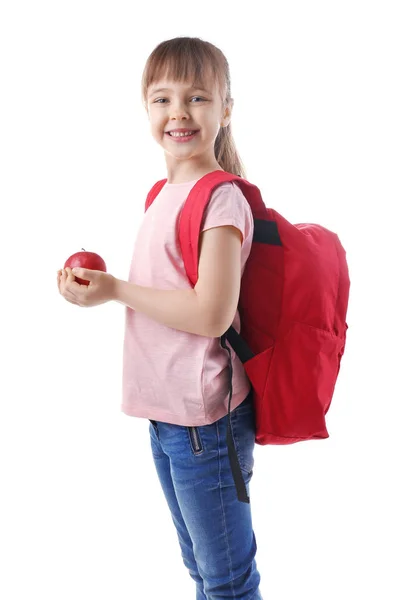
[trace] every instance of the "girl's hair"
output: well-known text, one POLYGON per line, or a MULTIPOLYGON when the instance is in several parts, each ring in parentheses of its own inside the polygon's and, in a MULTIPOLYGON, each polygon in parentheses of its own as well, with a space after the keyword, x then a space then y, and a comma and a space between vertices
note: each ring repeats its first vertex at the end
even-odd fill
MULTIPOLYGON (((191 81, 194 87, 205 87, 207 81, 218 85, 224 109, 231 98, 231 87, 229 66, 227 60, 222 51, 212 44, 195 37, 179 37, 161 42, 153 51, 149 57, 145 66, 142 78, 142 97, 144 105, 147 109, 147 93, 149 85, 163 78, 175 81, 191 81)), ((245 169, 236 149, 231 129, 231 123, 226 127, 221 127, 216 139, 214 151, 216 160, 225 171, 246 178, 245 169)))

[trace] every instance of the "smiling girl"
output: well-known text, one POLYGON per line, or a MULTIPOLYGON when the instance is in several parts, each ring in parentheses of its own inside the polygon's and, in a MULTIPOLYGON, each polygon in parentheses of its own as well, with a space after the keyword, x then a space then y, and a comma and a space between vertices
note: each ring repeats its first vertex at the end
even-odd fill
MULTIPOLYGON (((145 213, 136 240, 128 281, 122 281, 109 274, 84 269, 77 274, 90 282, 90 286, 79 286, 70 270, 58 276, 59 291, 70 302, 83 306, 92 306, 112 300, 125 306, 125 324, 122 411, 129 416, 148 419, 152 456, 177 534, 184 563, 196 585, 196 600, 260 600, 260 578, 255 559, 257 546, 252 524, 250 503, 238 501, 231 469, 227 441, 228 355, 218 341, 231 325, 240 330, 238 307, 241 279, 252 245, 254 223, 250 205, 236 183, 224 182, 214 190, 205 214, 199 242, 199 278, 193 288, 186 274, 178 239, 178 226, 183 206, 192 188, 203 176, 219 170, 245 177, 231 132, 231 120, 234 101, 231 96, 229 66, 224 54, 215 46, 198 38, 181 37, 161 42, 148 58, 142 78, 142 95, 153 138, 163 149, 167 174, 167 180, 145 213)), ((252 476, 255 429, 251 385, 238 356, 231 352, 233 393, 231 419, 237 457, 247 489, 252 476)))

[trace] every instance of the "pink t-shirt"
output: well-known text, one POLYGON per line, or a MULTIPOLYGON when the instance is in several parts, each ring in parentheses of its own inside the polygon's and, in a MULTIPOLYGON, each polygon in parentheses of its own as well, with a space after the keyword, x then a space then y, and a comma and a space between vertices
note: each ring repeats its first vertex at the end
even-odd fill
MULTIPOLYGON (((220 339, 202 336, 170 328, 153 320, 142 313, 126 307, 123 366, 123 397, 121 409, 126 415, 186 426, 199 426, 213 423, 227 414, 229 399, 229 353, 220 346, 220 339)), ((166 183, 145 214, 136 239, 128 280, 138 285, 160 289, 192 289, 185 270, 177 237, 177 226, 182 208, 191 189, 198 180, 177 184, 166 183)), ((254 225, 251 207, 237 184, 226 182, 215 189, 203 217, 202 231, 218 226, 233 225, 242 232, 241 262, 242 274, 251 249, 254 225)), ((231 351, 233 370, 233 390, 231 410, 237 407, 246 397, 250 389, 250 384, 242 364, 228 342, 231 351)), ((233 323, 236 330, 240 333, 240 317, 237 309, 233 323)))

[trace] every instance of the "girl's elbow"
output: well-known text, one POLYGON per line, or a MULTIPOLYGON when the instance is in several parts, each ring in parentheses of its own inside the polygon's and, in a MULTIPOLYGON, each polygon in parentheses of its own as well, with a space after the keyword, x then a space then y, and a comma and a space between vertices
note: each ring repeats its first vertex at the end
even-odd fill
POLYGON ((211 322, 210 331, 210 337, 219 338, 226 333, 233 322, 233 318, 226 321, 224 321, 222 314, 222 318, 220 317, 215 319, 211 322))
POLYGON ((219 305, 217 304, 213 306, 212 303, 209 307, 207 303, 206 304, 203 311, 203 316, 202 320, 204 324, 203 328, 206 332, 207 337, 218 338, 222 336, 229 328, 233 322, 235 316, 233 308, 228 306, 224 307, 223 304, 219 305))

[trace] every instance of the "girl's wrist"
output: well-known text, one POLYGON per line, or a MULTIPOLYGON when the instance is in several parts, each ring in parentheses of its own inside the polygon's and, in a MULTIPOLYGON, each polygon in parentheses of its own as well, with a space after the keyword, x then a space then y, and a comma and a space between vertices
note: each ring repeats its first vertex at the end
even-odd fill
POLYGON ((115 277, 114 278, 112 284, 112 292, 111 299, 117 302, 122 302, 123 293, 124 287, 127 282, 122 280, 115 277))

